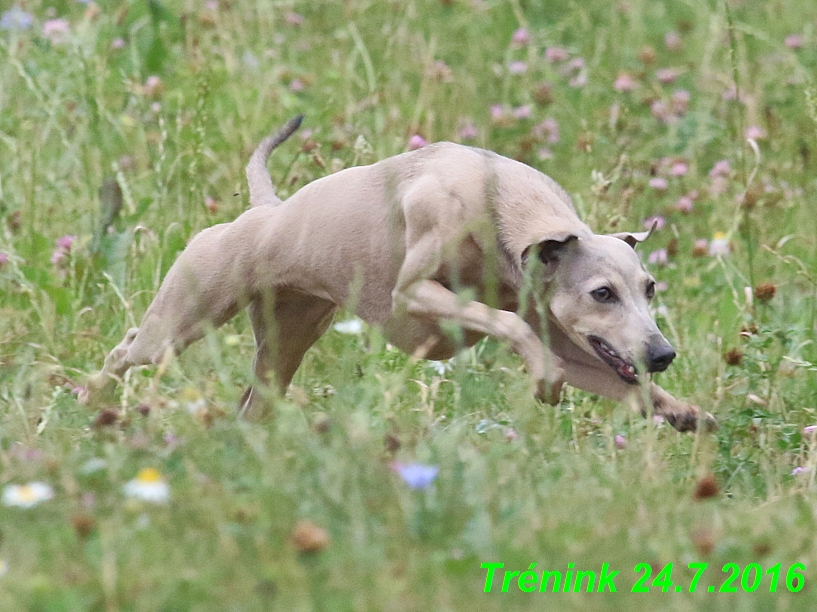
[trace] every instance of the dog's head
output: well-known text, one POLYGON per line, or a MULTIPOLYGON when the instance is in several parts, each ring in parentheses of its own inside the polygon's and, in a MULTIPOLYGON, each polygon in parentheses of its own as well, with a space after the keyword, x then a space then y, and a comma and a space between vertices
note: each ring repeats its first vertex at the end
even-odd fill
POLYGON ((675 358, 675 351, 659 330, 649 311, 649 303, 655 292, 655 281, 642 265, 635 251, 635 246, 649 236, 649 231, 640 234, 582 235, 564 234, 544 240, 528 249, 522 259, 535 252, 543 265, 549 301, 549 315, 574 344, 611 367, 622 380, 630 384, 637 384, 639 372, 663 372, 675 358))

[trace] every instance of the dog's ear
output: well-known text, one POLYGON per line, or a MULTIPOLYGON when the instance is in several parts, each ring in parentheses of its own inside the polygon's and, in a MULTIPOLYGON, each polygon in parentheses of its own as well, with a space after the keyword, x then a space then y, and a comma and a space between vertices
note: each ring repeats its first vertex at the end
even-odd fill
POLYGON ((610 236, 623 240, 634 249, 641 243, 648 239, 657 226, 658 222, 656 219, 648 231, 635 233, 625 232, 610 234, 610 236))
POLYGON ((526 247, 522 253, 521 260, 523 267, 525 266, 527 259, 532 252, 537 253, 541 262, 547 266, 551 265, 557 262, 562 252, 572 243, 579 239, 575 234, 565 233, 543 240, 536 244, 526 247))

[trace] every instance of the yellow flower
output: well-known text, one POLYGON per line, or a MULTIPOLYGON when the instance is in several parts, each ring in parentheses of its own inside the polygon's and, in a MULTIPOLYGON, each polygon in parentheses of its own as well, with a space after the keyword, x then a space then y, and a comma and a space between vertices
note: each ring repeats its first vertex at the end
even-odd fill
POLYGON ((34 481, 25 485, 8 485, 4 488, 2 498, 2 503, 7 506, 14 506, 24 508, 30 508, 44 501, 51 500, 54 496, 54 491, 52 487, 46 483, 34 481))
POLYGON ((136 478, 130 481, 124 485, 123 492, 128 497, 154 503, 165 503, 169 500, 170 492, 169 485, 163 477, 160 471, 155 468, 144 468, 137 474, 136 478))

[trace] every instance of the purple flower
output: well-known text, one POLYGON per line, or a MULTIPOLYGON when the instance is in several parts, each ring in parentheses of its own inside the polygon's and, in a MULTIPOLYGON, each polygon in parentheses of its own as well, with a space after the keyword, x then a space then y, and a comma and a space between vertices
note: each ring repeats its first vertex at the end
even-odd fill
POLYGON ((664 281, 657 281, 655 285, 655 291, 658 292, 666 291, 668 288, 668 283, 664 281))
POLYGON ((115 50, 119 50, 124 48, 126 46, 126 42, 123 38, 119 37, 116 38, 111 41, 111 48, 115 50))
POLYGON ((408 142, 408 147, 411 151, 419 149, 427 145, 427 141, 421 136, 417 134, 411 136, 408 142))
POLYGON ((560 135, 558 122, 550 116, 532 128, 532 133, 538 138, 547 138, 548 143, 554 144, 560 142, 560 135))
POLYGON ((673 92, 671 105, 674 112, 679 115, 686 113, 689 101, 691 96, 688 90, 680 89, 673 92))
POLYGON ((692 211, 694 206, 694 202, 692 198, 686 195, 678 199, 675 205, 676 210, 684 213, 688 213, 692 211))
POLYGON ((517 119, 529 119, 532 115, 532 107, 529 105, 523 105, 513 109, 513 116, 517 119))
POLYGON ((724 159, 717 162, 715 164, 709 173, 709 178, 714 178, 719 176, 724 177, 728 176, 731 172, 731 168, 730 164, 728 160, 724 159))
POLYGON ((574 77, 570 79, 569 84, 571 87, 578 88, 584 87, 589 81, 589 79, 586 71, 582 71, 574 77))
POLYGON ((459 132, 459 137, 463 140, 471 140, 477 138, 479 134, 477 127, 470 121, 461 125, 459 132))
POLYGON ((688 171, 688 165, 683 162, 675 162, 670 169, 670 175, 676 177, 680 177, 686 175, 688 171))
POLYGON ((626 449, 628 445, 627 439, 622 435, 615 435, 614 441, 616 448, 621 449, 626 449))
POLYGON ((665 225, 665 220, 662 216, 658 215, 654 215, 644 220, 644 227, 649 230, 655 226, 655 230, 661 230, 665 225))
POLYGON ((519 28, 513 33, 512 40, 512 44, 519 46, 524 46, 529 44, 531 39, 529 32, 526 28, 519 28))
POLYGON ((548 47, 545 51, 545 56, 547 60, 551 63, 560 63, 565 61, 569 58, 569 54, 567 50, 561 47, 548 47))
POLYGON ((305 88, 305 84, 301 79, 295 78, 290 82, 289 86, 289 90, 293 92, 302 92, 305 88))
POLYGON ((810 435, 816 432, 817 432, 817 425, 812 425, 804 427, 802 431, 803 435, 810 435))
POLYGON ((802 35, 798 34, 793 34, 785 37, 785 46, 790 49, 795 50, 800 49, 803 45, 803 39, 802 35))
POLYGON ((671 31, 666 33, 664 39, 666 48, 673 51, 677 51, 683 49, 683 43, 678 33, 673 31, 671 31))
POLYGON ((76 239, 76 237, 72 235, 64 235, 55 241, 56 247, 65 251, 70 251, 76 239))
POLYGON ((676 118, 666 103, 660 100, 656 100, 651 105, 651 112, 654 117, 659 120, 668 123, 676 119, 676 118))
POLYGON ((506 110, 504 105, 495 104, 490 107, 490 112, 492 121, 496 122, 500 121, 504 119, 506 115, 506 110))
POLYGON ((656 71, 656 76, 657 80, 663 84, 669 84, 674 82, 678 75, 677 70, 670 68, 666 68, 664 69, 660 69, 656 71))
POLYGON ((413 489, 420 490, 424 489, 431 485, 437 476, 439 469, 437 466, 418 464, 411 464, 407 465, 396 462, 391 466, 401 477, 408 486, 413 489))
POLYGON ((613 84, 614 89, 619 92, 625 92, 632 91, 639 87, 638 82, 628 73, 620 73, 613 84))
POLYGON ((285 15, 285 21, 288 25, 296 27, 303 25, 304 18, 301 14, 291 11, 285 15))
POLYGON ((664 265, 668 263, 668 255, 667 250, 662 248, 652 252, 649 254, 648 259, 649 263, 655 265, 664 265))
POLYGON ((70 31, 69 23, 65 20, 60 18, 47 20, 43 25, 43 36, 56 45, 65 41, 70 31))
POLYGON ((766 131, 762 127, 756 126, 749 126, 745 131, 744 138, 751 139, 762 139, 766 138, 766 131))
POLYGON ((723 232, 716 232, 714 235, 712 240, 709 245, 709 256, 726 256, 730 254, 731 250, 731 246, 728 239, 723 232))
POLYGON ((801 466, 797 466, 792 470, 791 474, 792 476, 796 476, 800 474, 808 473, 810 468, 801 466))
POLYGON ((33 16, 16 6, 7 10, 0 15, 0 30, 15 31, 21 31, 29 29, 32 25, 33 21, 33 16))
POLYGON ((508 65, 508 70, 511 75, 517 75, 522 74, 526 72, 528 68, 527 63, 523 61, 513 61, 508 65))
POLYGON ((0 252, 0 268, 1 268, 6 264, 7 264, 9 258, 8 257, 7 253, 3 252, 0 252))
POLYGON ((666 190, 669 186, 668 182, 665 178, 661 177, 655 177, 650 179, 648 184, 652 188, 658 190, 666 190))

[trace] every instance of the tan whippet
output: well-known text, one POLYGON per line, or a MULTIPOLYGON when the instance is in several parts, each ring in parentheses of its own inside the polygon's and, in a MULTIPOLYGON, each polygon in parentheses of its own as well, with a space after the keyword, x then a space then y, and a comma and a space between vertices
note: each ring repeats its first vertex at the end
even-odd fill
POLYGON ((337 309, 349 305, 362 320, 381 328, 388 341, 408 353, 432 359, 449 359, 460 346, 470 346, 488 334, 508 343, 525 363, 541 400, 556 403, 563 383, 618 400, 639 402, 642 411, 664 416, 676 429, 715 428, 715 418, 690 404, 676 399, 655 384, 640 385, 647 373, 665 371, 676 354, 651 317, 648 306, 656 285, 633 250, 649 233, 596 235, 579 219, 568 195, 555 181, 530 167, 488 151, 442 141, 368 166, 350 168, 308 184, 283 203, 277 196, 265 165, 270 152, 299 127, 300 116, 258 146, 247 167, 251 207, 234 221, 206 229, 196 235, 171 268, 139 327, 131 329, 106 358, 103 370, 89 380, 79 400, 93 403, 110 399, 116 383, 130 366, 159 363, 170 352, 176 354, 248 306, 256 341, 255 384, 243 395, 241 409, 249 418, 262 414, 264 399, 258 389, 274 383, 284 392, 310 346, 326 331, 337 309), (456 340, 444 332, 440 324, 455 324, 463 331, 456 340))

